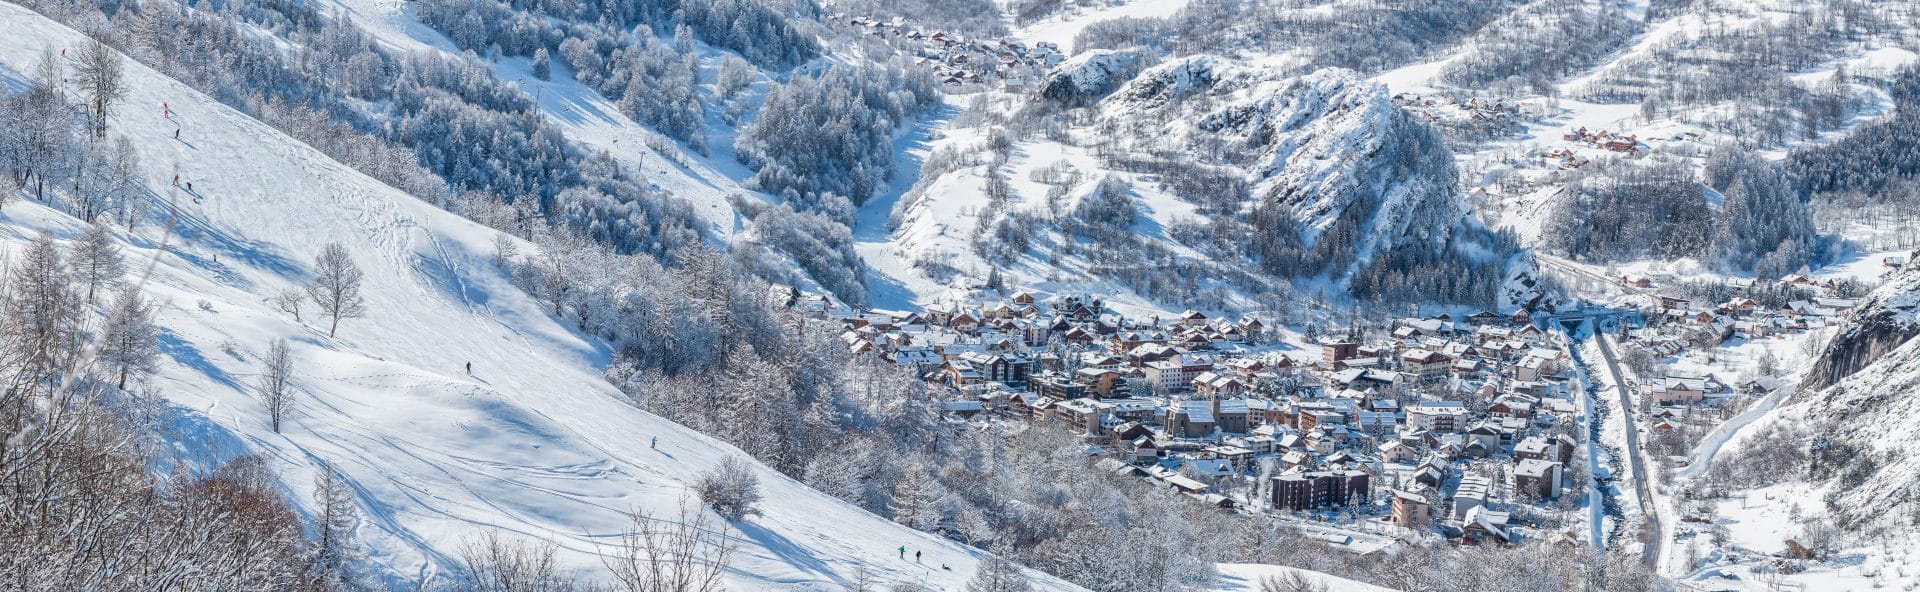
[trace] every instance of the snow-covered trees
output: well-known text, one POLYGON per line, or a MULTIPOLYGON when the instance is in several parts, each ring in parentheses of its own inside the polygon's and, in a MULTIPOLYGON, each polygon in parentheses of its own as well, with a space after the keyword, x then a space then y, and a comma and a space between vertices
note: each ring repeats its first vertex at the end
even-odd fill
POLYGON ((15 368, 11 388, 34 393, 47 386, 81 353, 70 347, 84 331, 84 308, 81 297, 74 289, 65 255, 50 235, 42 234, 35 238, 17 257, 7 274, 5 291, 0 293, 0 315, 7 320, 4 333, 6 356, 15 368))
POLYGON ((1815 194, 1847 193, 1862 196, 1868 203, 1892 201, 1920 202, 1920 183, 1915 180, 1920 174, 1920 68, 1909 68, 1897 76, 1890 90, 1896 104, 1892 116, 1861 125, 1845 137, 1826 145, 1811 145, 1793 152, 1785 163, 1802 190, 1815 194))
POLYGON ((74 247, 72 262, 76 277, 85 287, 87 301, 93 302, 98 288, 111 289, 119 283, 125 268, 118 241, 104 224, 91 224, 74 247))
MULTIPOLYGON (((859 206, 892 174, 894 153, 890 134, 894 129, 938 104, 938 89, 929 72, 897 62, 885 65, 859 68, 837 66, 816 77, 798 76, 770 91, 758 118, 742 129, 734 145, 740 161, 756 169, 752 183, 766 192, 782 196, 802 210, 832 207, 836 196, 859 206)), ((850 217, 841 215, 841 222, 851 222, 850 217)))
POLYGON ((102 319, 92 319, 67 260, 52 237, 41 235, 0 265, 0 422, 0 544, 0 580, 17 590, 136 589, 162 582, 188 589, 316 591, 301 553, 304 542, 299 516, 288 506, 259 458, 241 457, 210 469, 176 470, 174 458, 153 455, 147 420, 125 407, 146 396, 115 388, 142 381, 154 368, 157 335, 150 306, 131 285, 117 294, 102 319), (99 326, 98 339, 89 341, 81 327, 99 326))
POLYGON ((464 568, 457 581, 448 592, 575 592, 583 589, 577 581, 563 572, 555 559, 557 546, 547 540, 531 544, 510 540, 498 532, 488 532, 475 541, 470 541, 463 547, 460 558, 464 568))
POLYGON ((262 366, 256 389, 267 412, 271 428, 277 433, 281 430, 283 423, 293 415, 296 402, 296 394, 292 385, 292 362, 289 343, 284 339, 274 339, 262 359, 262 366))
POLYGON ((761 498, 758 479, 746 462, 736 457, 727 457, 712 469, 702 475, 695 485, 695 490, 702 501, 722 516, 735 520, 759 514, 758 505, 761 498))
POLYGON ((1474 36, 1468 52, 1447 64, 1441 75, 1444 80, 1459 87, 1477 89, 1504 82, 1517 88, 1551 92, 1553 83, 1571 73, 1590 67, 1597 59, 1614 51, 1620 44, 1640 31, 1641 22, 1617 7, 1592 5, 1575 0, 1551 0, 1531 4, 1488 25, 1474 36))
POLYGON ((117 101, 124 97, 126 91, 122 78, 123 66, 120 55, 98 39, 90 39, 77 53, 75 70, 81 90, 88 97, 88 111, 92 133, 96 139, 104 139, 107 128, 107 122, 117 101))
POLYGON ((154 307, 140 292, 137 286, 128 286, 117 293, 101 329, 101 339, 96 354, 100 363, 113 375, 118 388, 125 389, 130 377, 153 373, 159 354, 158 344, 159 332, 154 322, 154 307))
POLYGON ((1671 259, 1704 256, 1712 226, 1712 211, 1707 203, 1706 192, 1688 165, 1678 162, 1656 162, 1644 164, 1618 160, 1602 160, 1582 169, 1576 181, 1552 203, 1547 222, 1549 229, 1541 234, 1545 246, 1585 261, 1610 261, 1649 258, 1671 259))
POLYGON ((307 293, 315 302, 317 307, 330 319, 329 336, 334 336, 340 319, 362 317, 366 311, 366 304, 360 290, 364 275, 342 244, 329 242, 316 258, 314 277, 307 287, 307 293))
POLYGON ((816 281, 843 300, 855 304, 865 304, 868 296, 865 283, 866 265, 854 250, 853 234, 847 226, 820 212, 797 212, 783 203, 759 208, 753 219, 754 234, 762 243, 789 256, 816 281))
POLYGON ((729 100, 752 84, 757 73, 750 63, 729 54, 723 57, 716 77, 715 88, 721 100, 729 100))
POLYGON ((541 47, 534 52, 531 59, 531 67, 533 75, 540 80, 550 80, 551 74, 550 55, 546 47, 541 47))
POLYGON ((989 556, 980 562, 975 575, 966 583, 965 592, 1029 592, 1031 585, 1018 566, 997 556, 989 556))
POLYGON ((636 512, 631 517, 631 525, 613 548, 602 550, 605 563, 614 576, 615 589, 627 592, 721 592, 724 588, 722 579, 738 546, 735 538, 724 533, 724 525, 714 523, 706 513, 694 507, 683 506, 677 515, 654 516, 644 512, 636 512))
POLYGON ((887 510, 895 522, 926 532, 942 532, 950 526, 951 503, 944 486, 934 479, 925 466, 916 464, 908 467, 902 473, 900 479, 894 482, 892 495, 887 505, 887 510))
MULTIPOLYGON (((48 187, 58 187, 72 170, 73 153, 80 149, 82 130, 81 107, 70 101, 61 86, 66 74, 61 62, 49 52, 43 56, 32 73, 29 86, 16 97, 10 92, 0 92, 0 166, 11 172, 15 187, 32 187, 35 196, 44 201, 48 187)), ((4 203, 5 196, 0 196, 0 203, 4 203)))
POLYGON ((329 462, 322 462, 314 481, 313 496, 315 507, 315 535, 310 552, 314 579, 337 588, 355 579, 356 563, 361 553, 354 543, 354 531, 358 522, 358 510, 351 487, 329 462))
POLYGON ((1736 269, 1753 269, 1763 279, 1781 277, 1815 261, 1820 239, 1815 232, 1809 210, 1785 173, 1778 165, 1749 156, 1733 175, 1727 188, 1710 243, 1711 254, 1721 263, 1736 269))

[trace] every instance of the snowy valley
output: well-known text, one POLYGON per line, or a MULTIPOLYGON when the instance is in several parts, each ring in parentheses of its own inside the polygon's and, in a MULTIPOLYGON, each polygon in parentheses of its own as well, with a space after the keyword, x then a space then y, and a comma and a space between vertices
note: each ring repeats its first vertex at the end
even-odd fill
POLYGON ((6 589, 1115 591, 1650 590, 1907 589, 1920 512, 1905 444, 1920 377, 1920 11, 1910 3, 1862 0, 1465 0, 523 0, 13 0, 0 13, 0 548, 6 589))

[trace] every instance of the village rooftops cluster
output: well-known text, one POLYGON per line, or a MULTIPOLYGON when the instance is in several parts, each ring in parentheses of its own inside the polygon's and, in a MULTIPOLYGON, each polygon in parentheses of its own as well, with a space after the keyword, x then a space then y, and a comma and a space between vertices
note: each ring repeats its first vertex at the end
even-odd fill
POLYGON ((1055 43, 1042 41, 1031 45, 1014 38, 976 39, 957 33, 936 29, 924 29, 910 24, 898 17, 883 21, 871 17, 836 13, 830 17, 829 22, 846 26, 873 36, 905 44, 916 65, 927 68, 945 85, 953 86, 993 82, 1012 92, 1025 91, 1045 70, 1061 63, 1067 57, 1055 43))
POLYGON ((1104 469, 1143 478, 1215 506, 1249 506, 1301 516, 1344 511, 1416 529, 1435 527, 1456 538, 1469 531, 1504 542, 1516 537, 1502 514, 1489 509, 1470 520, 1429 520, 1411 505, 1450 501, 1450 484, 1479 463, 1528 462, 1526 471, 1512 470, 1503 490, 1530 492, 1512 499, 1519 504, 1558 496, 1562 474, 1537 465, 1565 466, 1574 441, 1547 433, 1578 414, 1563 384, 1571 375, 1571 357, 1524 311, 1401 319, 1370 340, 1326 339, 1312 350, 1270 343, 1266 323, 1255 317, 1219 318, 1194 310, 1169 318, 1127 318, 1109 311, 1097 296, 1015 294, 936 304, 918 312, 858 311, 812 296, 796 297, 795 306, 840 323, 848 350, 918 371, 925 380, 952 393, 948 408, 957 419, 1050 422, 1086 437, 1104 469), (1260 488, 1250 486, 1264 461, 1275 471, 1260 488))

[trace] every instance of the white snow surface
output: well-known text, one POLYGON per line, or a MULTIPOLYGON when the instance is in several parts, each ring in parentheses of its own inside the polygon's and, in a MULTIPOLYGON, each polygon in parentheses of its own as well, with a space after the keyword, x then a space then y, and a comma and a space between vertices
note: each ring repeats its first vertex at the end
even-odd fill
MULTIPOLYGON (((600 548, 627 528, 629 510, 673 515, 699 474, 738 450, 631 406, 597 374, 610 355, 604 345, 572 330, 518 290, 490 263, 495 232, 411 198, 135 62, 128 61, 126 98, 110 132, 131 137, 148 172, 148 187, 177 208, 170 237, 155 220, 126 238, 135 269, 147 269, 145 292, 159 303, 164 359, 155 381, 172 451, 182 461, 202 468, 245 453, 263 455, 281 472, 289 499, 309 510, 311 482, 321 461, 332 462, 350 482, 361 516, 356 533, 387 586, 448 571, 464 543, 489 530, 555 542, 564 566, 596 573, 600 548), (367 317, 342 321, 337 339, 310 316, 301 324, 265 302, 270 293, 302 283, 321 244, 340 241, 366 273, 367 317), (291 341, 300 400, 297 416, 276 435, 251 387, 263 350, 276 337, 291 341), (171 190, 168 179, 176 172, 196 193, 171 190), (168 103, 174 119, 161 118, 160 103, 168 103)), ((739 547, 728 578, 732 588, 839 589, 861 567, 882 579, 954 590, 973 574, 978 551, 899 526, 754 464, 765 495, 762 515, 727 527, 739 547), (926 553, 920 563, 895 557, 900 545, 926 553)), ((85 36, 15 5, 0 3, 0 78, 21 81, 44 52, 79 47, 85 36)), ((25 199, 0 212, 0 240, 14 248, 43 230, 69 240, 82 229, 78 221, 25 199)), ((1036 573, 1035 582, 1043 589, 1073 589, 1069 584, 1036 573)))
POLYGON ((1261 583, 1262 579, 1284 577, 1288 574, 1299 574, 1316 585, 1325 586, 1326 592, 1394 592, 1391 589, 1315 572, 1290 567, 1259 564, 1219 564, 1220 582, 1216 589, 1225 592, 1258 592, 1262 590, 1261 583))

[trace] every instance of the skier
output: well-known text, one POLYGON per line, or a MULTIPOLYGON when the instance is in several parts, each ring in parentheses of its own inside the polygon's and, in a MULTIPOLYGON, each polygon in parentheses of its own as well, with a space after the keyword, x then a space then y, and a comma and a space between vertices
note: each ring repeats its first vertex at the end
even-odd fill
POLYGON ((163 100, 163 119, 167 119, 170 120, 170 107, 168 103, 163 100))
POLYGON ((904 554, 905 548, 904 546, 900 546, 898 550, 900 555, 900 558, 904 559, 904 554))
POLYGON ((177 127, 174 133, 174 139, 178 140, 180 135, 180 129, 178 128, 177 127))
POLYGON ((465 364, 465 370, 468 375, 471 375, 471 362, 467 361, 465 364))
POLYGON ((657 449, 657 436, 651 437, 650 444, 650 449, 657 449))
POLYGON ((172 183, 176 188, 180 185, 179 181, 179 177, 176 173, 173 177, 172 183))
POLYGON ((916 551, 916 563, 919 563, 921 560, 922 552, 920 551, 916 551))
POLYGON ((187 189, 191 192, 193 191, 192 184, 189 180, 186 185, 187 189))

